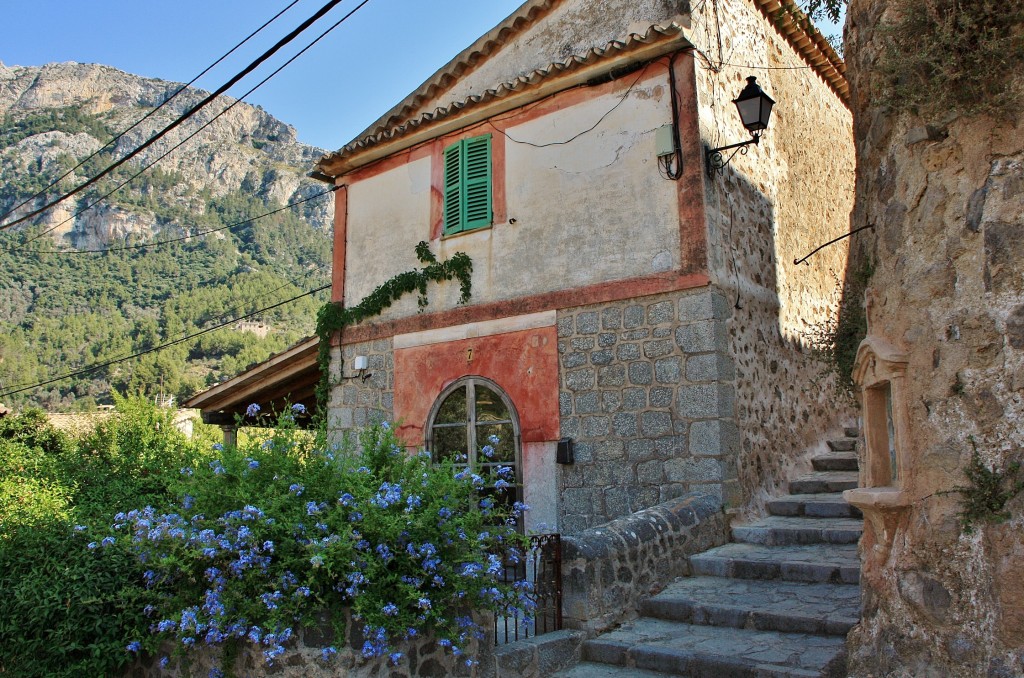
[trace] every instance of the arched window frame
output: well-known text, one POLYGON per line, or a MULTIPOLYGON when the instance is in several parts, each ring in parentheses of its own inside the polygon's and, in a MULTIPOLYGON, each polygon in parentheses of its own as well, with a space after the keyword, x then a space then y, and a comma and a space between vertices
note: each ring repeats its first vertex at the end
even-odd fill
POLYGON ((473 468, 477 468, 480 463, 477 458, 483 441, 477 441, 476 398, 476 387, 480 385, 485 386, 500 398, 510 417, 508 421, 488 422, 483 425, 491 425, 510 422, 513 432, 515 483, 515 501, 522 501, 523 493, 523 477, 521 435, 520 422, 516 408, 504 389, 492 380, 479 376, 466 376, 457 380, 444 389, 436 399, 429 413, 425 429, 425 444, 435 461, 433 445, 435 422, 442 406, 449 396, 462 387, 467 388, 466 408, 467 446, 468 464, 473 468))

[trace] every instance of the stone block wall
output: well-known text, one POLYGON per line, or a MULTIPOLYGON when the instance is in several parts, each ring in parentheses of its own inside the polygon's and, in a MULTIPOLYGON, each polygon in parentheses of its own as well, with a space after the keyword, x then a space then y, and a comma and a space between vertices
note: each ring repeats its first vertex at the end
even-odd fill
POLYGON ((332 348, 331 359, 331 390, 328 427, 334 435, 380 421, 393 419, 394 414, 393 399, 394 377, 393 347, 390 338, 332 348), (368 367, 363 375, 358 374, 352 366, 355 357, 360 355, 368 357, 368 367))
POLYGON ((718 497, 697 493, 688 493, 681 497, 576 535, 563 538, 563 611, 565 627, 599 633, 636 615, 641 598, 657 592, 676 577, 689 575, 688 562, 690 556, 726 542, 728 529, 725 515, 718 497))
POLYGON ((725 322, 729 310, 725 297, 710 288, 559 311, 557 322, 559 342, 561 436, 575 439, 575 464, 560 468, 562 534, 572 534, 693 491, 720 497, 730 494, 735 478, 736 429, 733 418, 733 368, 725 322))

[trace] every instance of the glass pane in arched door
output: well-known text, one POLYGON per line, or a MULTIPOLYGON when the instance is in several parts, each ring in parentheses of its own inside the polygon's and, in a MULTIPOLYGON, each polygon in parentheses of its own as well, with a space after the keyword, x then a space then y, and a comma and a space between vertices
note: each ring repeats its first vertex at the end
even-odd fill
POLYGON ((427 446, 436 462, 452 458, 461 465, 468 464, 483 470, 489 470, 498 466, 511 466, 515 472, 515 490, 502 493, 498 498, 509 503, 520 500, 522 495, 519 432, 518 419, 511 402, 498 386, 489 380, 477 376, 458 381, 443 392, 433 408, 428 428, 427 446), (495 445, 492 436, 498 441, 495 445))

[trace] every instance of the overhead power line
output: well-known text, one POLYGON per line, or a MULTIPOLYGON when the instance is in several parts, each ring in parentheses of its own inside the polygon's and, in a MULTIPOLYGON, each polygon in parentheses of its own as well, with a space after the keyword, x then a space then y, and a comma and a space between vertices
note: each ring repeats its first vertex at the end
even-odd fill
POLYGON ((205 75, 299 2, 301 0, 292 0, 292 2, 260 26, 187 83, 181 86, 148 113, 128 127, 114 136, 98 149, 80 161, 73 167, 34 194, 25 199, 0 216, 1 221, 22 207, 36 199, 43 196, 62 181, 123 137, 166 106, 170 102, 205 75))
MULTIPOLYGON (((105 248, 86 249, 50 250, 35 250, 32 254, 51 254, 68 255, 102 253, 143 249, 181 242, 218 232, 232 229, 287 210, 338 190, 338 185, 266 213, 227 225, 174 238, 154 242, 105 248)), ((20 251, 29 243, 46 234, 49 230, 34 237, 19 248, 15 248, 9 251, 20 251)))
MULTIPOLYGON (((122 188, 162 160, 204 130, 279 73, 310 49, 369 2, 371 0, 364 0, 336 22, 329 27, 297 53, 204 124, 124 181, 106 193, 62 221, 28 239, 18 250, 22 249, 30 243, 66 224, 122 188)), ((0 226, 1 230, 7 226, 0 226)))
POLYGON ((7 229, 34 217, 44 212, 68 198, 76 195, 155 143, 212 102, 298 36, 344 0, 330 0, 321 9, 289 33, 214 92, 195 105, 138 147, 110 165, 100 172, 66 193, 38 208, 10 222, 0 225, 0 230, 7 229))
POLYGON ((74 372, 64 374, 35 384, 22 386, 0 394, 0 398, 6 397, 75 377, 82 376, 109 366, 129 361, 142 356, 168 348, 205 334, 221 329, 239 321, 244 320, 330 288, 331 284, 328 284, 275 304, 258 310, 244 316, 237 317, 225 322, 166 343, 155 346, 131 355, 102 362, 74 372))

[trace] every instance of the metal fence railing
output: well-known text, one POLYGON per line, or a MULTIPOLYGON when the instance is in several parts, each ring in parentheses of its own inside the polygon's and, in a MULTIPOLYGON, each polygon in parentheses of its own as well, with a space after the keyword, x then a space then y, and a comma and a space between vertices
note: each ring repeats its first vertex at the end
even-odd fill
POLYGON ((495 617, 495 643, 501 645, 562 629, 562 583, 561 572, 562 556, 560 534, 540 534, 530 536, 530 546, 525 558, 517 564, 506 559, 502 575, 504 582, 529 581, 532 585, 532 598, 536 605, 532 620, 527 624, 518 616, 495 617))

